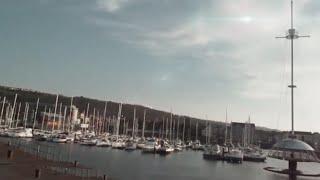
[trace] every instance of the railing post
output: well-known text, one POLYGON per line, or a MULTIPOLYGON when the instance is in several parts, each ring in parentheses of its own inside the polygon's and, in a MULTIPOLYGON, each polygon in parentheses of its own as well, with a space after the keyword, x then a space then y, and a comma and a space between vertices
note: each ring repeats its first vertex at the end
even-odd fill
POLYGON ((79 163, 78 162, 76 159, 74 162, 74 167, 77 167, 79 163))
POLYGON ((7 153, 7 159, 10 159, 10 161, 13 157, 13 150, 9 149, 7 153))
POLYGON ((35 178, 40 178, 41 172, 41 170, 37 168, 36 170, 35 168, 35 178))

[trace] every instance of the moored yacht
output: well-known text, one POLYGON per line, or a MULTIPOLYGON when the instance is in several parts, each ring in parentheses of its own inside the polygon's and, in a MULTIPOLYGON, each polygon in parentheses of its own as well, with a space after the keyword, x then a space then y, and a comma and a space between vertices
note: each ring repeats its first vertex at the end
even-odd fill
POLYGON ((137 144, 132 140, 128 140, 125 144, 125 150, 128 151, 132 151, 137 149, 137 144))
POLYGON ((32 138, 33 136, 32 129, 30 128, 20 128, 22 129, 18 129, 8 130, 7 134, 9 137, 22 138, 32 138))
POLYGON ((260 150, 255 149, 251 148, 247 148, 245 149, 244 150, 244 155, 243 159, 244 161, 261 162, 265 162, 266 158, 266 154, 265 154, 260 150))
POLYGON ((165 141, 162 140, 160 143, 160 147, 157 149, 157 153, 161 154, 162 155, 166 155, 171 153, 174 152, 174 148, 169 144, 165 141))
POLYGON ((124 142, 121 140, 117 140, 113 142, 112 141, 111 147, 114 149, 124 149, 125 147, 125 142, 124 142))
POLYGON ((216 145, 210 146, 208 146, 205 150, 203 154, 203 158, 205 159, 212 160, 222 160, 223 158, 221 149, 219 145, 217 143, 216 145))
POLYGON ((107 139, 99 139, 98 141, 97 139, 96 146, 99 147, 107 147, 111 146, 111 142, 107 139))
POLYGON ((193 143, 192 148, 194 150, 204 150, 203 144, 202 146, 199 140, 197 140, 193 143))
POLYGON ((224 159, 229 162, 236 163, 242 163, 243 159, 243 152, 241 150, 237 149, 233 149, 228 152, 224 154, 224 159))
POLYGON ((97 139, 83 139, 80 143, 81 145, 90 146, 95 146, 97 143, 97 139))
POLYGON ((67 138, 66 135, 60 134, 57 135, 52 137, 51 141, 55 143, 66 143, 67 142, 67 138))
POLYGON ((148 140, 145 142, 144 148, 143 146, 142 151, 144 153, 156 153, 156 152, 160 147, 157 142, 156 140, 152 139, 148 140))

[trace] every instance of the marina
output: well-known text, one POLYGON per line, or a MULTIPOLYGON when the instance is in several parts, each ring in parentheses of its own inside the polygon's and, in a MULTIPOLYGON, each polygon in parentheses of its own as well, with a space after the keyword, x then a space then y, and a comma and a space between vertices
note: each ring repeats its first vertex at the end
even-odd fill
POLYGON ((79 0, 79 4, 63 1, 31 1, 18 9, 15 2, 7 2, 0 6, 0 20, 4 26, 0 32, 5 38, 0 43, 1 59, 9 59, 0 65, 0 179, 97 180, 237 180, 314 180, 320 178, 320 137, 318 117, 319 95, 313 92, 320 89, 316 84, 320 70, 317 66, 319 54, 316 43, 296 44, 296 40, 312 36, 299 34, 295 26, 316 35, 320 14, 314 10, 317 5, 311 0, 306 1, 256 2, 248 0, 236 2, 230 1, 187 1, 183 3, 174 0, 163 2, 153 1, 99 0, 91 1, 79 0), (288 40, 289 44, 278 44, 271 41, 274 31, 284 27, 284 17, 290 19, 290 25, 285 34, 272 39, 288 40), (291 60, 281 64, 279 59, 291 60), (296 81, 303 87, 297 90, 296 81), (19 88, 17 84, 31 88, 19 88), (285 48, 290 50, 289 58, 285 48))
MULTIPOLYGON (((271 180, 286 180, 288 176, 282 175, 277 175, 263 170, 263 168, 273 164, 283 168, 287 167, 287 162, 271 158, 268 158, 265 163, 248 162, 244 161, 241 165, 220 161, 210 161, 202 159, 202 152, 200 151, 187 150, 165 156, 154 154, 143 153, 139 150, 129 152, 124 150, 113 149, 109 147, 105 148, 93 146, 83 146, 79 144, 54 144, 46 142, 40 142, 29 139, 25 139, 26 143, 37 145, 53 145, 58 148, 64 159, 68 159, 72 162, 76 160, 82 164, 95 169, 99 170, 100 174, 106 174, 113 179, 139 179, 143 180, 154 179, 166 179, 171 180, 184 179, 188 180, 197 179, 205 180, 216 179, 226 179, 271 180)), ((317 171, 320 169, 320 165, 317 163, 301 163, 300 168, 308 172, 317 171)), ((300 180, 312 180, 318 178, 305 177, 300 180)), ((6 138, 1 138, 1 142, 6 142, 11 139, 6 138)))

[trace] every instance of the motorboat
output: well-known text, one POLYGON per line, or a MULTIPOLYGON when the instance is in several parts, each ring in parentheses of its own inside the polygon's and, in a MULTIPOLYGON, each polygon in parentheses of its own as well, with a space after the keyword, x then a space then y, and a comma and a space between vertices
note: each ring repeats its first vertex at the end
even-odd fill
POLYGON ((205 151, 204 149, 203 157, 204 159, 213 160, 222 160, 223 158, 221 149, 219 145, 217 144, 215 145, 206 147, 205 151))
POLYGON ((95 146, 97 143, 97 139, 83 139, 80 143, 81 145, 90 146, 95 146))
POLYGON ((137 149, 137 145, 134 141, 128 140, 125 144, 125 150, 128 151, 132 151, 137 149))
POLYGON ((32 129, 30 128, 21 128, 23 129, 18 129, 8 130, 7 134, 9 137, 22 138, 32 138, 33 136, 32 129))
POLYGON ((67 141, 67 136, 62 134, 58 134, 58 135, 52 137, 51 140, 52 142, 57 143, 66 143, 67 141))
POLYGON ((99 147, 107 147, 111 146, 111 142, 107 139, 99 139, 98 141, 97 139, 96 146, 99 147))
POLYGON ((244 156, 242 151, 238 149, 233 149, 228 152, 224 154, 224 159, 229 162, 236 163, 242 163, 243 159, 244 156))
POLYGON ((160 147, 160 145, 158 145, 157 141, 153 139, 149 139, 151 140, 147 140, 145 143, 143 149, 142 147, 142 152, 145 153, 156 153, 156 152, 160 147))
POLYGON ((143 149, 145 145, 145 141, 143 141, 142 139, 138 141, 137 144, 137 149, 143 149))
POLYGON ((249 148, 245 148, 244 151, 244 155, 243 159, 244 161, 261 162, 265 162, 266 158, 267 158, 266 154, 264 154, 261 150, 257 149, 249 148))
POLYGON ((202 145, 201 144, 199 140, 196 140, 192 145, 192 149, 195 150, 204 150, 204 146, 202 145))
POLYGON ((121 140, 115 140, 117 141, 113 141, 111 145, 113 149, 124 149, 125 147, 125 142, 124 142, 121 140))
POLYGON ((160 142, 160 146, 157 150, 157 154, 158 153, 162 155, 166 155, 171 153, 174 152, 174 148, 169 144, 165 141, 163 140, 161 141, 160 142))

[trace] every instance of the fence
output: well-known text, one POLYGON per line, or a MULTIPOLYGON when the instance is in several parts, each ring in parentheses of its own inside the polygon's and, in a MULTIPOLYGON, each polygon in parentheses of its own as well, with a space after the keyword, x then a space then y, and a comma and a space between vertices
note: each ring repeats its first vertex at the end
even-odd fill
POLYGON ((27 153, 33 155, 38 159, 42 159, 54 162, 54 164, 50 166, 46 167, 48 169, 57 173, 61 174, 65 174, 74 176, 81 177, 81 179, 102 179, 106 180, 107 176, 101 173, 97 170, 95 169, 82 167, 78 166, 78 162, 76 161, 72 162, 70 158, 70 156, 66 157, 64 156, 62 152, 63 150, 53 145, 39 144, 28 143, 28 142, 22 139, 10 139, 8 143, 9 146, 14 149, 18 149, 25 153, 27 153), (71 164, 69 165, 71 166, 66 165, 65 163, 71 164))

